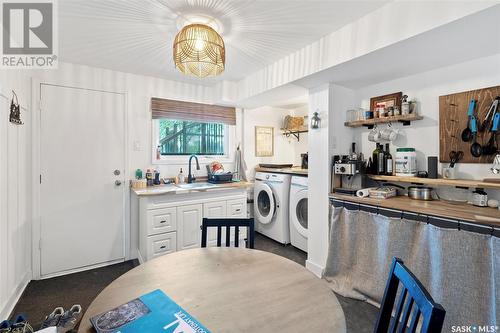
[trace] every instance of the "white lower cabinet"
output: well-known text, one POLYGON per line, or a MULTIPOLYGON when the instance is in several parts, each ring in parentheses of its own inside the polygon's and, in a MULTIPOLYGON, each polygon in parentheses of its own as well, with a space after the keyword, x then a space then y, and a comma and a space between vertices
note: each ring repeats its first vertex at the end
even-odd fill
MULTIPOLYGON (((203 217, 208 218, 224 218, 227 216, 226 201, 219 201, 215 202, 208 202, 203 204, 203 217)), ((217 242, 217 228, 209 228, 207 238, 207 246, 216 246, 217 242)), ((225 239, 225 230, 222 230, 222 239, 225 239)))
POLYGON ((174 252, 177 250, 177 232, 170 232, 168 233, 155 235, 148 237, 146 241, 147 243, 147 252, 146 257, 151 259, 159 256, 174 252))
MULTIPOLYGON (((232 190, 224 193, 215 195, 210 192, 186 195, 160 195, 136 197, 139 203, 137 207, 139 220, 139 261, 144 262, 165 254, 186 249, 201 247, 201 227, 203 218, 247 218, 246 201, 246 192, 241 190, 232 190)), ((217 228, 209 228, 208 237, 208 246, 216 246, 217 238, 217 228)), ((240 228, 239 237, 239 247, 245 246, 246 228, 240 228)), ((231 231, 231 246, 234 246, 234 227, 231 231)), ((225 232, 223 228, 222 242, 225 246, 225 232)))
POLYGON ((246 199, 235 199, 233 200, 229 200, 226 202, 227 210, 227 217, 238 218, 242 217, 246 217, 247 213, 246 208, 246 199))
POLYGON ((169 232, 175 231, 177 228, 177 216, 176 218, 177 210, 174 206, 169 208, 155 209, 148 210, 148 222, 147 220, 148 235, 154 235, 169 232))
MULTIPOLYGON (((229 200, 226 202, 227 208, 227 218, 247 218, 246 202, 247 202, 246 198, 241 198, 237 199, 229 200)), ((243 247, 246 245, 244 241, 247 236, 247 228, 239 228, 239 239, 240 241, 238 246, 243 247)), ((234 243, 235 236, 231 233, 231 242, 234 243)), ((234 233, 234 227, 232 231, 234 233)))
POLYGON ((181 206, 177 207, 177 221, 178 227, 177 238, 178 236, 177 250, 183 250, 187 249, 200 247, 201 241, 201 232, 200 228, 202 221, 202 204, 195 204, 193 205, 181 206))

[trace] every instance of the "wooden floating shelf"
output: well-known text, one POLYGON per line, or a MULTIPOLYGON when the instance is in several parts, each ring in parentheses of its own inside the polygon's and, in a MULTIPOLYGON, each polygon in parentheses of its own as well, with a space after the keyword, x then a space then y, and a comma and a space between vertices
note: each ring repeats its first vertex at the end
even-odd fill
POLYGON ((440 178, 436 179, 428 178, 411 177, 397 176, 389 176, 371 175, 367 175, 370 179, 378 181, 393 182, 400 182, 418 184, 432 185, 439 186, 449 186, 469 188, 483 188, 500 189, 500 182, 475 180, 457 179, 448 179, 440 178))
POLYGON ((421 120, 425 117, 415 114, 408 115, 394 116, 391 117, 377 118, 347 122, 344 123, 344 126, 351 127, 358 127, 365 126, 371 128, 373 128, 374 125, 379 124, 397 122, 401 122, 405 125, 409 125, 411 121, 421 120))
POLYGON ((500 227, 500 221, 498 209, 487 207, 478 207, 467 204, 455 204, 443 201, 434 200, 432 201, 424 201, 411 199, 405 196, 398 196, 385 199, 376 199, 368 197, 362 198, 335 193, 331 193, 329 197, 339 200, 391 209, 396 210, 412 212, 417 214, 421 214, 468 221, 483 225, 500 227))
POLYGON ((296 129, 291 129, 281 128, 282 134, 288 137, 291 135, 292 135, 298 140, 296 141, 300 141, 300 134, 303 133, 307 133, 308 131, 308 127, 304 126, 301 127, 296 129))

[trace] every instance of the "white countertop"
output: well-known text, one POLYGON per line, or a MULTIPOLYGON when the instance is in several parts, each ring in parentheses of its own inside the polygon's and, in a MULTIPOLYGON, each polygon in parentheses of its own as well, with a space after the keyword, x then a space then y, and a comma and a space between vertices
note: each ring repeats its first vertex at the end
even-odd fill
POLYGON ((131 189, 136 195, 141 196, 159 195, 168 194, 180 194, 195 193, 228 189, 247 188, 253 186, 253 183, 241 181, 242 182, 235 182, 219 184, 213 184, 207 185, 208 183, 204 182, 200 182, 196 183, 175 185, 176 184, 160 185, 151 187, 136 189, 133 188, 131 189), (183 187, 184 186, 188 186, 189 188, 183 187))
POLYGON ((254 169, 258 172, 279 173, 285 174, 300 175, 307 176, 308 174, 308 169, 303 169, 299 167, 285 168, 267 168, 257 167, 254 169))

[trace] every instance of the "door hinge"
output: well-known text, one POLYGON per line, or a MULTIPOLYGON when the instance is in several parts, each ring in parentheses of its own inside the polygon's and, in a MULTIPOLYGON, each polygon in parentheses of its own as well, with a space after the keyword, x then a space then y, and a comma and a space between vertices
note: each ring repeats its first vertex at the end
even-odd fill
POLYGON ((39 181, 41 185, 42 182, 42 175, 40 173, 39 181))

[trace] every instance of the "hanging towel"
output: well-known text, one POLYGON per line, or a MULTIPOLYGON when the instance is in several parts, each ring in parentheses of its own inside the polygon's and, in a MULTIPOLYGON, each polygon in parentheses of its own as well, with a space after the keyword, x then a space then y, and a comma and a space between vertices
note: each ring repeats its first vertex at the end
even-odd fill
POLYGON ((246 176, 247 167, 246 163, 243 157, 242 152, 240 148, 240 145, 238 145, 235 156, 235 174, 233 179, 240 181, 247 181, 247 174, 246 176))

